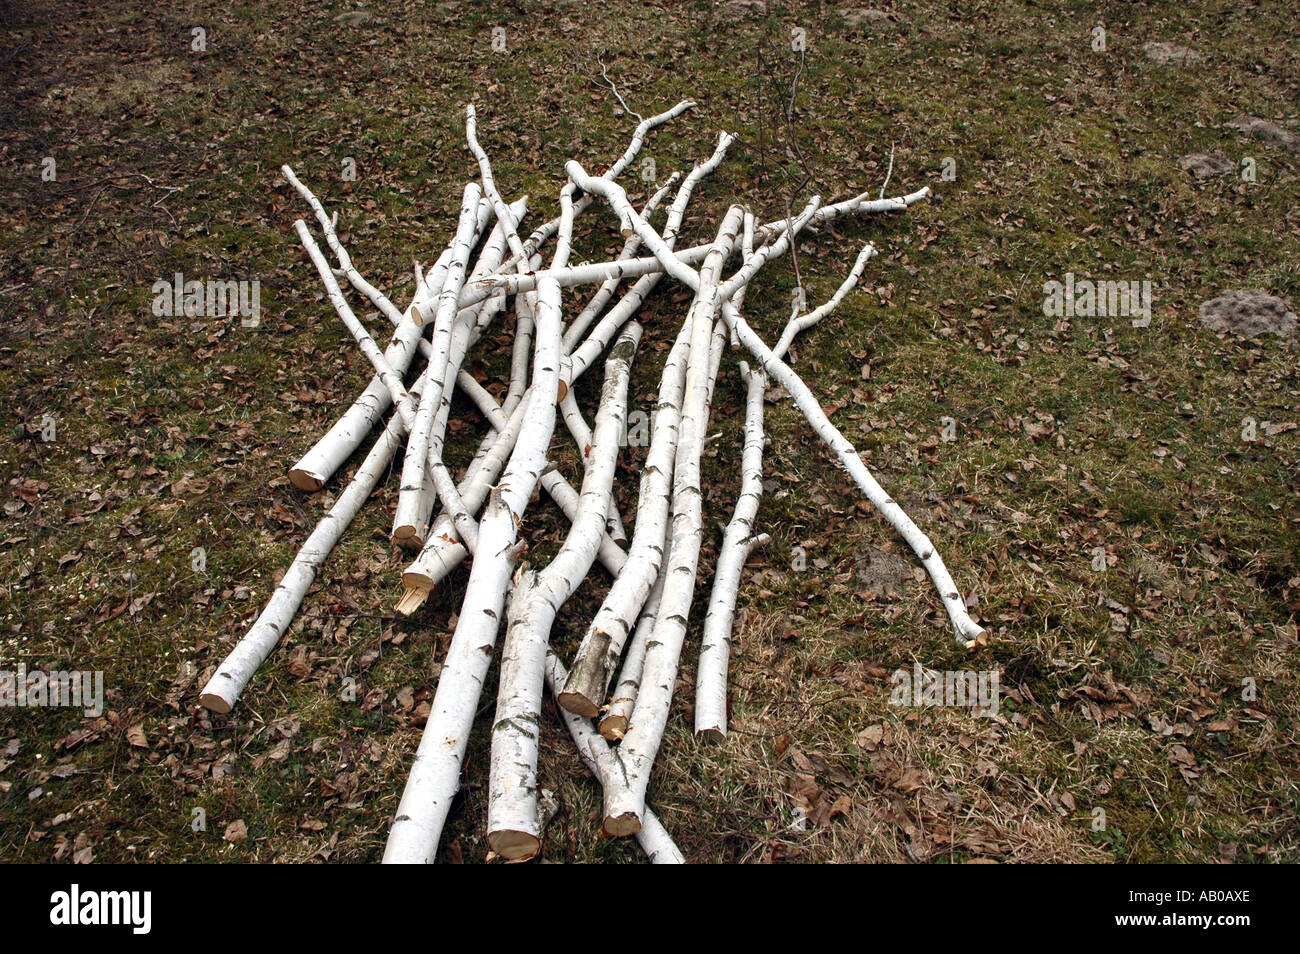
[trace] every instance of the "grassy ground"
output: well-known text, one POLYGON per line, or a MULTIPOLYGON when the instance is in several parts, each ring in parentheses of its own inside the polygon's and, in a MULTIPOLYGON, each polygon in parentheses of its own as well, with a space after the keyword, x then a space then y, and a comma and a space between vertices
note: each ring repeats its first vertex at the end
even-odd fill
MULTIPOLYGON (((304 209, 276 171, 287 160, 336 210, 357 264, 399 302, 409 298, 411 258, 430 261, 449 238, 468 161, 459 112, 471 100, 506 193, 538 196, 530 221, 550 217, 565 158, 598 167, 622 150, 633 124, 590 79, 602 55, 634 108, 648 114, 689 95, 700 105, 647 144, 661 177, 707 155, 720 128, 742 138, 694 203, 688 238, 702 239, 735 197, 775 218, 802 172, 780 113, 797 63, 790 30, 808 31, 793 130, 818 192, 833 199, 880 185, 895 147, 891 193, 933 184, 937 197, 904 216, 840 223, 806 243, 799 265, 813 301, 827 296, 868 237, 883 250, 860 290, 797 348, 797 367, 890 490, 930 532, 993 635, 986 650, 961 652, 911 554, 855 494, 786 400, 769 404, 768 489, 759 519, 774 540, 750 565, 740 602, 728 741, 707 748, 689 733, 696 620, 650 800, 692 861, 1296 860, 1300 509, 1297 350, 1278 341, 1219 338, 1196 323, 1198 304, 1227 288, 1262 287, 1300 307, 1298 157, 1226 125, 1241 113, 1294 124, 1299 91, 1292 19, 1284 3, 897 3, 893 24, 849 29, 838 4, 767 4, 766 14, 731 20, 706 3, 458 4, 305 2, 163 7, 54 1, 0 4, 0 390, 4 391, 0 555, 0 668, 103 669, 109 710, 96 720, 68 710, 0 710, 0 858, 8 860, 378 860, 463 588, 463 574, 409 620, 393 616, 402 559, 385 541, 397 483, 391 479, 336 552, 285 642, 254 681, 235 720, 194 712, 201 678, 244 629, 330 497, 293 491, 283 473, 370 377, 330 310, 291 230, 304 209), (999 671, 1000 715, 889 706, 891 671, 920 664, 999 671), (1044 317, 1041 284, 1067 274, 1154 282, 1154 321, 1044 317), (151 284, 173 276, 261 281, 263 323, 153 316, 151 284), (1258 179, 1191 177, 1178 157, 1212 150, 1257 161, 1258 179), (1156 66, 1141 51, 1152 39, 1187 44, 1205 57, 1199 66, 1156 66), (357 702, 339 698, 343 676, 359 680, 357 702), (340 181, 344 157, 356 160, 357 182, 340 181), (492 50, 492 27, 505 26, 506 51, 492 50)), ((635 860, 636 847, 596 835, 597 792, 552 719, 543 734, 543 782, 559 799, 544 850, 550 860, 635 860)), ((740 381, 728 361, 719 386, 705 519, 724 521, 738 481, 740 381)), ((441 857, 484 860, 487 700, 441 857)), ((767 336, 778 331, 795 277, 787 264, 766 271, 746 310, 767 336)), ((556 630, 565 651, 606 585, 593 575, 556 630)), ((650 339, 661 342, 684 306, 674 291, 650 307, 650 339)), ((584 216, 578 259, 614 245, 611 222, 584 216)), ((646 347, 635 375, 643 408, 664 355, 646 347)), ((541 503, 530 529, 543 556, 560 524, 541 503)))

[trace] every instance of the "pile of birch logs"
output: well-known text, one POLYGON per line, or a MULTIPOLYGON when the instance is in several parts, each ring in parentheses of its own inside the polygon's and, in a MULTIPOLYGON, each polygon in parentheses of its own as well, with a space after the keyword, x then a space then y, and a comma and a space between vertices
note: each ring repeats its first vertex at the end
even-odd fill
POLYGON ((809 312, 796 308, 774 346, 767 345, 742 317, 747 286, 762 267, 788 253, 801 232, 837 217, 901 211, 930 194, 928 188, 895 198, 860 196, 826 206, 814 197, 799 213, 767 224, 733 204, 708 243, 680 250, 677 241, 693 190, 721 163, 733 137, 722 133, 710 159, 669 180, 636 209, 618 180, 651 131, 694 105, 686 101, 639 124, 624 155, 597 177, 575 161, 567 162, 557 217, 521 238, 527 202, 503 199, 476 133, 474 107, 466 109, 466 138, 480 175, 465 188, 454 238, 431 268, 416 267, 416 294, 403 311, 358 272, 336 232, 336 221, 287 165, 281 172, 312 210, 334 265, 302 219, 295 228, 336 312, 375 371, 373 379, 325 436, 289 471, 292 484, 308 492, 321 489, 394 409, 351 479, 300 550, 259 617, 205 684, 199 702, 212 712, 229 713, 261 663, 276 649, 329 553, 404 448, 392 540, 419 553, 405 570, 398 611, 409 615, 462 563, 469 562, 468 582, 427 721, 387 843, 384 862, 432 862, 458 785, 468 739, 501 629, 504 634, 492 730, 487 834, 491 851, 508 860, 528 860, 540 852, 538 738, 545 691, 552 693, 581 759, 603 787, 605 835, 635 835, 653 862, 682 862, 682 855, 646 803, 647 784, 664 735, 698 581, 703 530, 701 462, 719 364, 734 351, 746 391, 741 491, 725 529, 708 597, 697 670, 695 732, 716 740, 727 732, 727 670, 732 626, 743 565, 765 535, 756 533, 764 448, 764 396, 770 380, 780 384, 875 508, 896 528, 930 574, 961 644, 974 647, 985 637, 932 543, 880 486, 803 380, 782 360, 795 337, 827 315, 853 288, 876 250, 868 243, 833 298, 809 312), (629 536, 612 490, 625 434, 629 384, 643 330, 634 316, 665 277, 694 295, 662 368, 629 536), (614 580, 567 667, 549 648, 557 613, 599 561, 614 580), (466 359, 492 322, 514 315, 509 387, 498 399, 466 369, 466 359), (524 562, 528 506, 540 486, 572 524, 555 558, 543 567, 524 562), (592 205, 618 222, 623 249, 608 262, 569 264, 575 217, 592 205), (457 478, 443 460, 454 394, 458 389, 488 424, 471 463, 457 478), (548 461, 561 426, 576 444, 585 468, 577 489, 548 461), (590 425, 573 386, 603 356, 604 381, 590 425), (340 282, 394 326, 385 348, 356 316, 340 282))

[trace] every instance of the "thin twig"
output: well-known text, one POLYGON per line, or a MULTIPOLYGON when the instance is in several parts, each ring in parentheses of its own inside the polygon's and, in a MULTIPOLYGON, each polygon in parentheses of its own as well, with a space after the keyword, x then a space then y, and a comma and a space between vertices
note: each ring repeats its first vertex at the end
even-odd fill
POLYGON ((644 121, 644 117, 630 108, 618 90, 615 84, 608 74, 607 69, 601 58, 598 58, 598 64, 601 69, 601 76, 605 80, 605 84, 596 83, 594 77, 592 81, 596 85, 609 90, 614 95, 625 112, 637 119, 638 123, 644 121))

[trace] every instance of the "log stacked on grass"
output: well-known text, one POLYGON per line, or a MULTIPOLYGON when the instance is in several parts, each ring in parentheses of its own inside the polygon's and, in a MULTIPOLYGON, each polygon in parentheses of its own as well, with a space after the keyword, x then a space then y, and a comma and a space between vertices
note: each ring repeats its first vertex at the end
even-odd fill
POLYGON ((816 326, 854 289, 876 251, 867 243, 831 299, 809 312, 795 311, 771 348, 743 317, 748 289, 762 268, 786 255, 801 232, 837 218, 901 211, 930 194, 927 187, 893 199, 860 196, 826 206, 815 197, 798 213, 762 225, 739 204, 726 210, 708 243, 677 251, 689 199, 734 142, 725 132, 706 161, 654 190, 639 211, 618 181, 651 133, 694 105, 686 101, 639 124, 626 151, 599 177, 570 160, 558 192, 560 214, 521 238, 526 201, 503 198, 471 106, 466 113, 466 142, 478 174, 464 186, 453 238, 431 268, 416 268, 415 295, 403 311, 359 272, 337 232, 335 219, 287 165, 284 177, 309 205, 337 265, 331 265, 303 220, 294 225, 335 311, 373 371, 373 379, 333 426, 289 471, 293 486, 314 492, 334 477, 392 405, 390 419, 345 488, 302 547, 259 617, 207 680, 198 701, 213 712, 228 713, 285 634, 329 553, 390 470, 400 472, 392 540, 421 550, 402 575, 401 612, 410 614, 468 558, 468 579, 431 707, 386 846, 384 862, 432 862, 451 808, 499 633, 505 633, 491 738, 487 830, 491 850, 507 860, 526 860, 540 853, 538 745, 550 692, 579 757, 603 788, 605 835, 635 835, 653 862, 678 863, 684 859, 645 797, 669 719, 702 571, 706 516, 701 466, 719 370, 730 339, 744 388, 744 436, 734 508, 729 509, 708 597, 697 670, 695 731, 717 741, 727 734, 727 679, 732 631, 746 560, 767 537, 760 529, 765 395, 771 381, 782 386, 858 487, 912 548, 931 577, 960 644, 973 648, 986 640, 932 543, 880 485, 785 358, 797 335, 816 326), (630 539, 620 514, 617 475, 638 341, 653 334, 667 347, 635 495, 630 539), (557 615, 598 563, 613 581, 585 626, 568 670, 554 647, 557 615), (500 314, 514 315, 508 382, 499 397, 473 375, 473 355, 500 314), (536 568, 524 556, 538 487, 556 502, 571 526, 552 561, 536 568), (575 219, 591 208, 608 213, 623 242, 608 261, 570 264, 575 219), (665 277, 693 296, 684 314, 642 325, 632 320, 665 277), (470 462, 457 477, 443 459, 448 439, 470 429, 450 424, 462 412, 487 424, 470 462), (383 348, 353 309, 340 278, 394 329, 383 348), (573 386, 604 354, 604 384, 588 419, 573 386), (560 471, 559 422, 577 445, 581 490, 560 471), (597 289, 571 305, 564 300, 585 283, 597 289), (673 196, 660 228, 652 222, 670 192, 673 196))

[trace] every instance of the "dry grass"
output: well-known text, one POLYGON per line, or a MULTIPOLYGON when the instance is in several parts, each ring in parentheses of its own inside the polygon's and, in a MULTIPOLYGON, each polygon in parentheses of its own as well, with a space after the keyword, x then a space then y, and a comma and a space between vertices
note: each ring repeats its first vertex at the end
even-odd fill
MULTIPOLYGON (((355 5, 310 3, 142 11, 122 2, 0 7, 0 153, 13 185, 0 199, 0 386, 8 396, 0 525, 0 664, 105 670, 109 712, 96 721, 62 710, 0 712, 0 859, 377 861, 464 588, 458 576, 409 621, 391 614, 402 560, 385 542, 395 491, 390 480, 329 562, 303 613, 232 719, 194 713, 198 681, 242 632, 330 497, 296 493, 282 475, 368 379, 291 237, 302 208, 275 171, 286 160, 337 210, 356 263, 399 302, 409 297, 411 256, 429 260, 447 240, 468 162, 457 116, 472 100, 504 190, 539 197, 533 216, 550 216, 564 158, 598 163, 621 150, 632 125, 589 80, 601 55, 643 111, 692 95, 701 104, 646 147, 662 175, 708 153, 720 127, 742 139, 696 200, 685 242, 701 239, 735 196, 775 217, 798 170, 779 112, 794 69, 789 29, 804 25, 812 42, 797 101, 796 133, 827 199, 878 186, 895 147, 893 190, 935 184, 936 199, 904 216, 839 225, 807 244, 799 263, 812 301, 828 296, 867 237, 882 249, 861 290, 795 349, 798 368, 889 490, 932 535, 993 636, 974 656, 954 647, 936 599, 892 531, 863 505, 781 395, 772 394, 762 526, 774 539, 751 563, 742 592, 728 740, 703 746, 689 734, 696 619, 650 801, 690 858, 699 861, 1296 861, 1297 614, 1300 610, 1300 383, 1294 345, 1216 337, 1196 324, 1198 304, 1228 288, 1263 287, 1300 307, 1297 157, 1278 143, 1250 139, 1228 123, 1244 113, 1295 126, 1299 84, 1282 7, 1244 2, 1204 12, 1173 2, 1105 10, 1108 52, 1090 50, 1094 5, 897 3, 890 33, 845 28, 842 4, 769 4, 767 16, 724 23, 713 4, 514 4, 488 16, 474 6, 370 3, 363 24, 335 22, 355 5), (149 286, 174 274, 261 280, 265 321, 254 333, 224 319, 154 318, 149 286), (1043 316, 1041 285, 1064 275, 1154 280, 1153 325, 1043 316), (999 715, 890 706, 890 673, 914 666, 998 671, 1003 694, 999 715), (1213 150, 1258 161, 1258 181, 1193 178, 1178 157, 1213 150), (1195 70, 1153 64, 1141 51, 1149 40, 1186 43, 1206 58, 1195 70), (191 26, 208 27, 207 54, 189 52, 191 26), (506 55, 489 47, 498 18, 509 31, 506 55), (343 157, 357 159, 359 181, 338 181, 343 157), (40 181, 45 155, 58 160, 58 182, 40 181), (55 443, 38 437, 45 414, 59 424, 55 443), (206 572, 189 568, 193 546, 208 551, 206 572), (942 441, 940 418, 956 420, 957 441, 942 441), (957 181, 940 180, 945 156, 956 159, 957 181), (1246 417, 1259 423, 1257 441, 1240 439, 1246 417), (343 678, 356 680, 356 702, 339 697, 343 678)), ((637 860, 636 847, 597 835, 598 796, 553 717, 543 733, 542 780, 560 804, 545 836, 547 860, 637 860)), ((708 521, 724 520, 738 481, 740 383, 726 365, 706 465, 708 521)), ((482 861, 489 699, 485 700, 442 858, 482 861)), ((770 337, 783 319, 795 276, 787 266, 766 271, 747 301, 752 322, 770 337)), ((556 643, 566 651, 607 584, 596 576, 561 616, 556 643)), ((575 257, 594 257, 617 243, 610 221, 587 215, 575 257)), ((541 503, 528 528, 537 560, 552 552, 562 523, 541 503)), ((648 342, 660 341, 685 304, 673 291, 650 304, 648 342)), ((634 387, 644 408, 664 355, 643 347, 634 387)), ((491 381, 504 373, 500 355, 474 370, 491 381)), ((621 477, 630 486, 640 459, 630 452, 621 477)))

